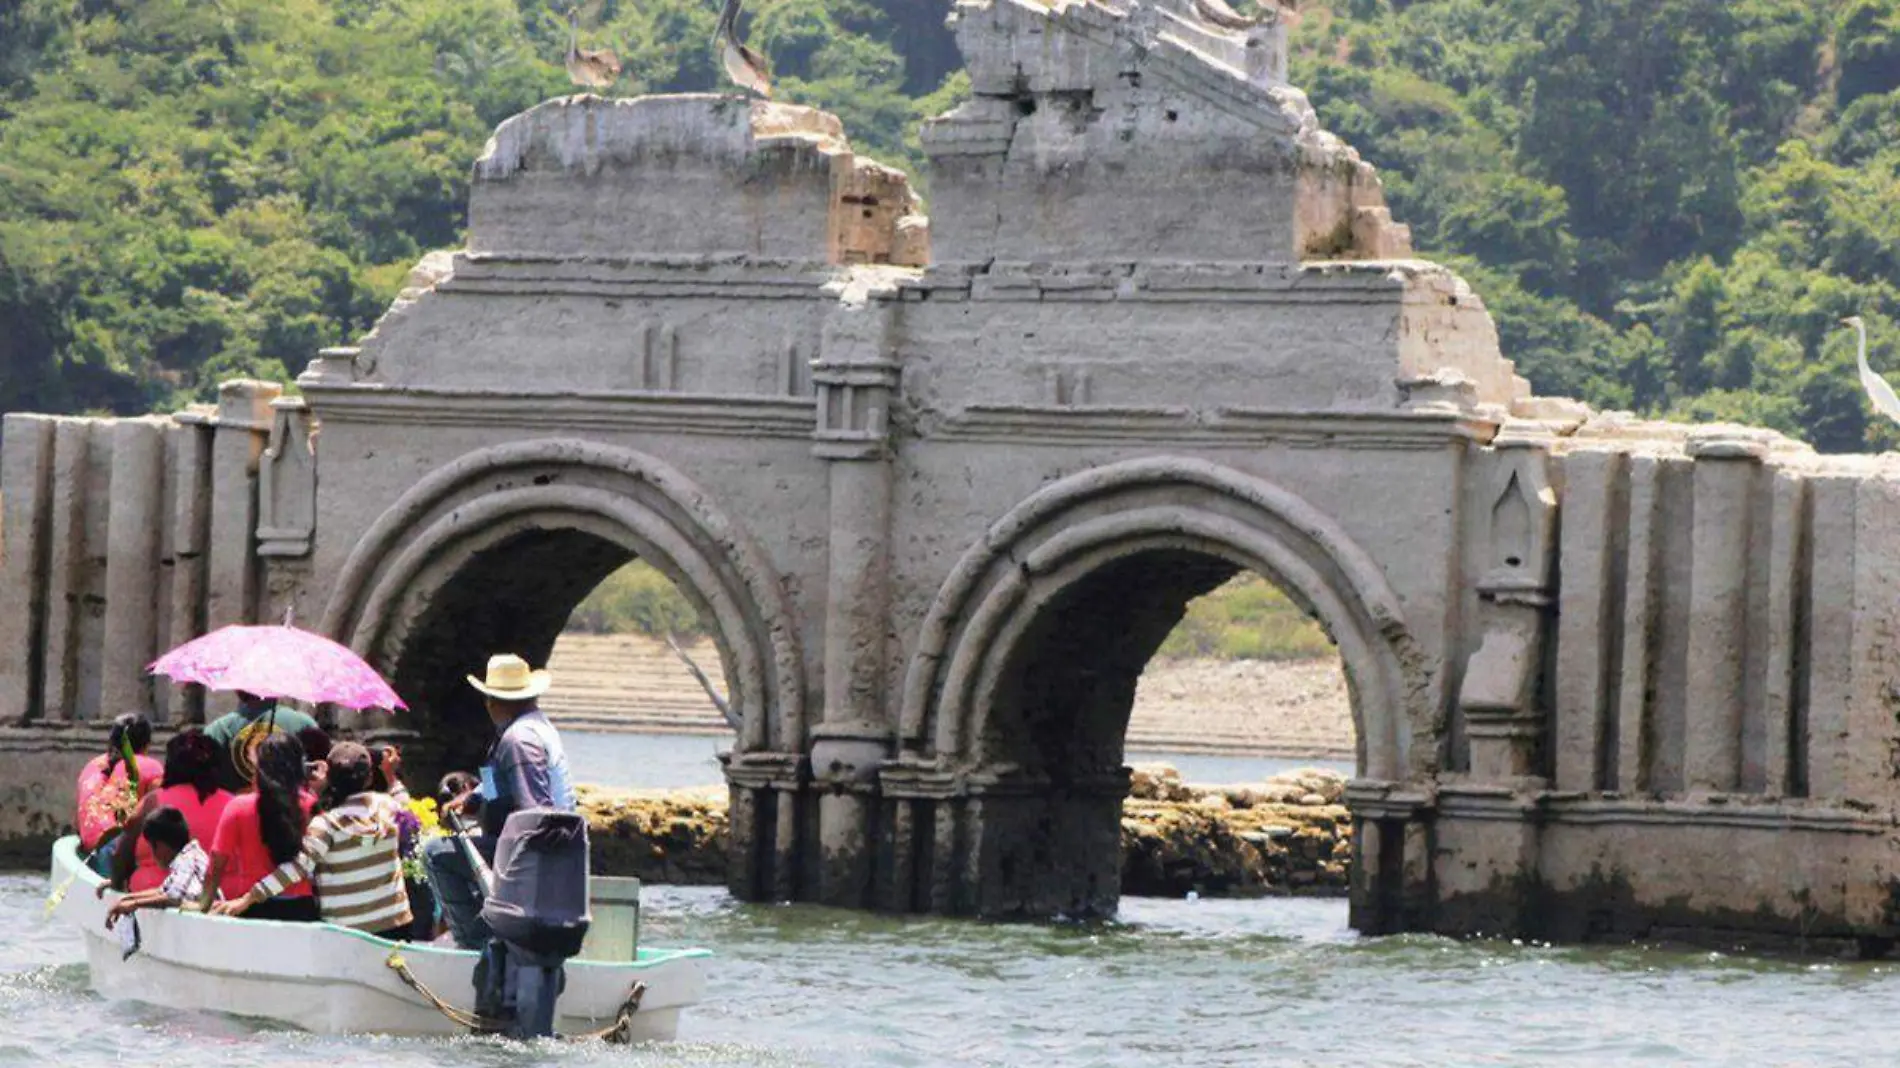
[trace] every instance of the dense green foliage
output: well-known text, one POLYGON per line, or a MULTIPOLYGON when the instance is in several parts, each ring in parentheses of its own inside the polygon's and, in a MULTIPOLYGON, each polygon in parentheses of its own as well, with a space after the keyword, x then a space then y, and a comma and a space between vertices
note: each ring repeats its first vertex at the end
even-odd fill
POLYGON ((1187 614, 1165 640, 1157 655, 1168 658, 1212 658, 1226 660, 1300 660, 1336 656, 1335 650, 1322 628, 1276 587, 1253 573, 1243 573, 1210 593, 1189 603, 1187 614))
MULTIPOLYGON (((320 349, 366 330, 423 251, 459 243, 470 165, 497 122, 544 99, 573 91, 562 68, 568 0, 12 0, 0 4, 0 410, 140 411, 209 397, 218 380, 242 374, 288 379, 320 349)), ((914 130, 919 118, 944 106, 936 91, 955 55, 941 24, 949 0, 885 0, 891 18, 867 0, 779 0, 759 5, 750 38, 773 57, 782 97, 840 113, 859 145, 893 162, 915 167, 914 130), (934 54, 934 61, 907 65, 893 41, 934 54)), ((618 94, 714 89, 714 0, 582 0, 586 46, 615 48, 624 62, 618 94)))
MULTIPOLYGON (((1456 264, 1487 299, 1510 355, 1540 391, 1643 412, 1767 423, 1833 451, 1888 446, 1900 436, 1871 418, 1853 374, 1853 342, 1837 320, 1857 312, 1869 318, 1877 367, 1890 365, 1900 313, 1900 0, 1314 0, 1308 0, 1293 70, 1327 122, 1382 168, 1397 216, 1412 224, 1420 251, 1456 264)), ((458 242, 469 163, 500 118, 570 88, 560 68, 566 0, 12 0, 0 12, 0 408, 136 411, 205 396, 219 378, 241 373, 288 378, 319 348, 361 333, 423 250, 458 242)), ((916 168, 915 122, 948 106, 962 86, 942 18, 949 0, 753 0, 749 36, 773 59, 784 98, 838 111, 858 143, 882 159, 916 168)), ((714 88, 713 0, 582 0, 586 44, 616 48, 625 64, 620 93, 714 88)))
POLYGON ((637 634, 659 638, 673 634, 682 640, 709 633, 692 604, 666 576, 643 561, 635 560, 609 575, 570 614, 566 630, 594 634, 637 634))
POLYGON ((1848 451, 1893 443, 1895 428, 1872 422, 1854 374, 1854 342, 1837 320, 1861 312, 1871 325, 1875 365, 1894 353, 1893 330, 1900 308, 1900 0, 1350 0, 1304 24, 1294 70, 1326 122, 1383 169, 1395 214, 1413 225, 1417 246, 1459 264, 1492 308, 1508 354, 1541 392, 1653 413, 1759 422, 1802 437, 1826 451, 1848 451))

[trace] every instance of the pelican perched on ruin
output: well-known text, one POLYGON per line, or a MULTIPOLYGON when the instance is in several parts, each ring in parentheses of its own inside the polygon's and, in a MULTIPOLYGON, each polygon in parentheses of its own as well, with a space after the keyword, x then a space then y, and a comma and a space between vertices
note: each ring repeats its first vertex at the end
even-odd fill
POLYGON ((1854 327, 1858 335, 1858 350, 1857 357, 1859 376, 1874 408, 1882 414, 1896 422, 1900 422, 1900 399, 1887 381, 1870 367, 1867 356, 1867 333, 1864 321, 1859 315, 1842 319, 1842 324, 1854 327))
POLYGON ((764 57, 738 40, 738 20, 742 6, 742 0, 725 0, 715 34, 715 44, 720 48, 722 61, 727 76, 736 84, 767 98, 771 96, 770 73, 764 57))
POLYGON ((1192 0, 1193 9, 1199 19, 1219 29, 1243 31, 1253 28, 1261 23, 1261 19, 1242 16, 1223 0, 1192 0))
POLYGON ((580 49, 578 43, 578 7, 569 11, 570 35, 570 45, 565 58, 565 66, 571 80, 577 85, 595 88, 604 88, 612 85, 620 74, 621 66, 615 54, 610 50, 605 49, 597 51, 580 49))

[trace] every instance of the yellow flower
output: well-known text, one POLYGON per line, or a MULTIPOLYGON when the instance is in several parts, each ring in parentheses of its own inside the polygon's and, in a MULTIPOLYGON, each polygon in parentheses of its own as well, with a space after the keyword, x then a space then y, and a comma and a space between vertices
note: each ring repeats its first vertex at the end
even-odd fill
POLYGON ((418 821, 420 834, 426 838, 444 835, 440 820, 436 801, 432 798, 411 799, 408 808, 418 821))

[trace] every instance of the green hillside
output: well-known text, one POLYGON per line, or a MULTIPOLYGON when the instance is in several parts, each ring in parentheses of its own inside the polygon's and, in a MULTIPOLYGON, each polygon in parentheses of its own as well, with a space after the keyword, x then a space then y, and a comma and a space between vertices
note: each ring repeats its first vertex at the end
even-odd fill
MULTIPOLYGON (((1871 419, 1853 374, 1853 343, 1836 320, 1861 312, 1875 333, 1875 366, 1892 367, 1900 308, 1900 0, 1339 0, 1307 3, 1293 71, 1327 122, 1382 168, 1397 216, 1412 224, 1420 252, 1455 263, 1487 298, 1511 356, 1541 391, 1656 414, 1763 422, 1836 452, 1891 445, 1900 435, 1871 419)), ((11 0, 0 16, 0 409, 137 412, 202 399, 222 376, 292 376, 316 350, 364 331, 423 250, 458 243, 470 161, 501 118, 570 88, 561 69, 564 0, 276 0, 11 0)), ((749 37, 774 60, 784 98, 837 111, 860 146, 890 162, 916 167, 915 123, 950 106, 960 91, 953 44, 941 25, 949 0, 753 0, 749 37)), ((714 0, 586 0, 585 44, 621 53, 624 93, 712 89, 714 0)))

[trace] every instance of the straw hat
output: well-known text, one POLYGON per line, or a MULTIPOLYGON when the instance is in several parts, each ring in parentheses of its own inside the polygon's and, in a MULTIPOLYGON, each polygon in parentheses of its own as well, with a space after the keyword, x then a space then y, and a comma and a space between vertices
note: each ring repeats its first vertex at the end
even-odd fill
POLYGON ((526 701, 544 694, 551 686, 551 676, 547 670, 532 670, 521 657, 511 654, 499 654, 491 657, 488 661, 485 680, 467 675, 467 681, 475 688, 488 696, 507 701, 526 701))

